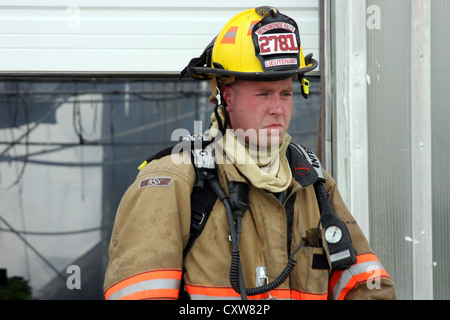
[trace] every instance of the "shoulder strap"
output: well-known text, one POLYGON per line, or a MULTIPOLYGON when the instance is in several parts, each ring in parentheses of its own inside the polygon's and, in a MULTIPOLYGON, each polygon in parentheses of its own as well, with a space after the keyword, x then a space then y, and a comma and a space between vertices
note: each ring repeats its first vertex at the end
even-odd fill
POLYGON ((201 140, 202 142, 201 148, 197 148, 199 144, 195 145, 195 140, 196 138, 198 142, 199 136, 194 139, 191 154, 192 158, 192 162, 196 171, 196 182, 191 194, 191 220, 190 237, 186 246, 183 252, 183 257, 189 252, 198 236, 200 235, 204 228, 217 198, 216 194, 211 187, 209 183, 204 183, 208 172, 216 173, 215 160, 212 147, 212 141, 206 140, 208 141, 201 140))
POLYGON ((152 155, 145 160, 138 168, 140 170, 146 166, 147 164, 153 160, 158 159, 171 154, 173 147, 173 146, 166 148, 152 155))
POLYGON ((190 237, 186 246, 183 252, 183 257, 189 252, 193 245, 197 237, 200 235, 204 228, 214 205, 216 201, 217 197, 215 193, 211 188, 208 183, 205 183, 204 186, 195 186, 191 195, 191 220, 190 237))
MULTIPOLYGON (((196 181, 191 194, 191 218, 190 237, 186 246, 183 252, 184 257, 192 247, 196 239, 201 233, 216 201, 217 196, 208 183, 204 183, 204 174, 205 170, 211 171, 215 170, 215 165, 211 147, 211 141, 206 141, 202 140, 201 144, 198 144, 198 137, 187 137, 180 142, 183 145, 177 144, 177 150, 190 148, 191 152, 192 163, 196 171, 196 181)), ((159 159, 172 153, 175 146, 170 146, 148 157, 138 168, 140 170, 153 160, 159 159)))
POLYGON ((294 143, 290 143, 286 153, 291 169, 293 176, 302 187, 306 187, 307 186, 315 183, 318 181, 325 182, 325 179, 320 161, 314 153, 310 150, 304 147, 294 143))
POLYGON ((320 162, 314 153, 308 149, 299 145, 291 143, 290 148, 290 158, 291 167, 293 170, 293 175, 296 179, 303 187, 313 183, 320 211, 320 221, 325 232, 329 227, 338 228, 342 234, 341 239, 337 242, 328 242, 328 239, 325 239, 328 250, 327 258, 332 270, 342 270, 347 268, 356 262, 356 252, 353 246, 351 238, 347 227, 343 221, 336 214, 329 200, 329 196, 325 188, 324 183, 326 182, 320 162))

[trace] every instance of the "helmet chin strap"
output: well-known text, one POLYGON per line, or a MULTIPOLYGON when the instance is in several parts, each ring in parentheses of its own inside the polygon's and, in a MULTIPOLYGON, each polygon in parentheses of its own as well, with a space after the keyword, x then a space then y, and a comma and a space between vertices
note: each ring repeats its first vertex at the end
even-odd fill
POLYGON ((223 135, 225 135, 227 127, 228 127, 229 120, 228 122, 229 115, 228 117, 228 112, 226 109, 227 104, 224 98, 220 89, 220 85, 218 81, 216 87, 217 93, 214 95, 217 101, 216 107, 215 107, 214 111, 216 118, 218 122, 219 130, 222 134, 223 135), (218 109, 219 107, 223 107, 224 114, 224 118, 223 121, 219 114, 218 109))

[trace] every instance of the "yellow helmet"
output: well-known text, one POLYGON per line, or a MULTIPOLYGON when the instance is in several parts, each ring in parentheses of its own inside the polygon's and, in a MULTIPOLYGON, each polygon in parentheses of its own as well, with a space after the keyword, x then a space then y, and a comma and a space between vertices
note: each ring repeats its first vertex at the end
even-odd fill
POLYGON ((312 54, 304 57, 297 24, 293 19, 279 12, 275 7, 259 7, 243 11, 232 18, 206 48, 200 57, 192 59, 189 64, 181 73, 181 78, 187 74, 196 79, 207 79, 229 77, 251 80, 273 80, 289 78, 298 75, 303 79, 303 74, 316 68, 318 64, 316 60, 312 59, 312 54))

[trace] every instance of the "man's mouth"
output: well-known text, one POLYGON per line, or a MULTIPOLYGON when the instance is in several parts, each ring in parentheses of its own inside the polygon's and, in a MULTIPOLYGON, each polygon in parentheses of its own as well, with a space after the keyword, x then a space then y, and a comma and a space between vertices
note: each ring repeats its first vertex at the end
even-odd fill
POLYGON ((282 125, 278 123, 274 123, 264 127, 266 129, 282 129, 284 128, 283 125, 282 125))

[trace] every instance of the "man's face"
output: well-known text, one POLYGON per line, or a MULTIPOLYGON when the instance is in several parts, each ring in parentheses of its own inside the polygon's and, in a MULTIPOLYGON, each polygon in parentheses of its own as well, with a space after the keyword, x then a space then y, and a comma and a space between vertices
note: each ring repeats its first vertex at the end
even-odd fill
POLYGON ((293 103, 292 96, 292 78, 284 80, 267 82, 263 81, 253 81, 237 80, 232 85, 222 87, 223 96, 227 103, 227 109, 232 127, 235 131, 235 135, 245 140, 252 145, 255 140, 248 139, 252 132, 257 134, 257 144, 260 146, 268 146, 281 143, 284 135, 288 128, 291 120, 293 103), (241 137, 243 133, 246 137, 241 137))

